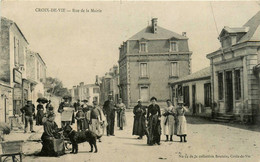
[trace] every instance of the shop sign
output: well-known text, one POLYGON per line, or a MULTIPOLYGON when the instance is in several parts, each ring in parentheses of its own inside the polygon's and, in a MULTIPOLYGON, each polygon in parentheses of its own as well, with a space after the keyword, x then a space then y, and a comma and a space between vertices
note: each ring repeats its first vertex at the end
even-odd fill
POLYGON ((16 69, 14 69, 13 72, 13 79, 15 83, 22 84, 22 73, 16 69))
POLYGON ((22 89, 20 88, 14 88, 14 91, 13 100, 22 100, 22 89))

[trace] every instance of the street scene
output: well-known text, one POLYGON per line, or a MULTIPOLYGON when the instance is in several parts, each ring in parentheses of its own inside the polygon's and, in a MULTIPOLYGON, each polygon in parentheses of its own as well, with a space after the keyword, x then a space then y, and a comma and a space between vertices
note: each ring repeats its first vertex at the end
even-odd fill
POLYGON ((0 162, 31 162, 72 161, 85 162, 89 161, 120 162, 195 161, 260 162, 260 25, 260 3, 254 1, 224 2, 195 1, 191 2, 133 2, 121 1, 107 2, 73 1, 69 2, 59 1, 55 2, 41 1, 36 2, 18 1, 0 3, 1 28, 0 73, 0 162))

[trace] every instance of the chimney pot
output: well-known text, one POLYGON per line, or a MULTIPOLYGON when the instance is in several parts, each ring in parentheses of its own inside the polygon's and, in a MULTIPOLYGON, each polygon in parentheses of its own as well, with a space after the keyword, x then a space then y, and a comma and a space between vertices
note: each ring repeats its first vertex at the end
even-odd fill
POLYGON ((152 21, 152 31, 153 33, 157 33, 157 24, 158 18, 153 18, 152 21))

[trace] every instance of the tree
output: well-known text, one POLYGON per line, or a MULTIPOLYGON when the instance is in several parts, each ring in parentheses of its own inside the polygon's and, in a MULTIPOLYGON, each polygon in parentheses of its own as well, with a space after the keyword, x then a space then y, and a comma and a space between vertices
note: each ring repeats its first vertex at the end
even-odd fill
POLYGON ((63 97, 61 96, 68 95, 69 95, 69 92, 67 88, 63 87, 63 85, 62 81, 61 81, 57 78, 47 77, 49 78, 46 78, 45 88, 47 88, 47 92, 53 95, 63 97))

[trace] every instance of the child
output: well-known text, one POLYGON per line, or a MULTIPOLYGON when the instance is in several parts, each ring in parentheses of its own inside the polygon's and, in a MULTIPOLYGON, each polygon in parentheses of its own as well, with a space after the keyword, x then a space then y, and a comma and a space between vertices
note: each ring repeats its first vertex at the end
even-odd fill
POLYGON ((85 118, 85 114, 82 109, 83 108, 78 108, 78 112, 76 113, 76 117, 75 117, 77 121, 77 129, 78 131, 82 131, 85 130, 85 126, 84 122, 85 118))

